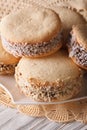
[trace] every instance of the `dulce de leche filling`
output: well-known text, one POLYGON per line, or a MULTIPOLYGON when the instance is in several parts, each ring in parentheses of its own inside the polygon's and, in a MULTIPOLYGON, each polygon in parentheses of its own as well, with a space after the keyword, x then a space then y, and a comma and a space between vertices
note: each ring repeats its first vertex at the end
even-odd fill
POLYGON ((52 50, 60 46, 61 46, 62 33, 59 34, 55 37, 49 41, 47 42, 38 43, 34 44, 24 43, 12 43, 3 38, 2 37, 2 42, 4 47, 7 48, 8 52, 14 55, 15 56, 24 56, 22 55, 26 56, 30 56, 39 55, 46 53, 48 53, 52 50))
POLYGON ((67 45, 70 51, 69 52, 69 56, 71 57, 75 57, 76 62, 82 66, 87 67, 87 52, 77 41, 76 36, 72 33, 74 32, 71 32, 68 43, 67 45))

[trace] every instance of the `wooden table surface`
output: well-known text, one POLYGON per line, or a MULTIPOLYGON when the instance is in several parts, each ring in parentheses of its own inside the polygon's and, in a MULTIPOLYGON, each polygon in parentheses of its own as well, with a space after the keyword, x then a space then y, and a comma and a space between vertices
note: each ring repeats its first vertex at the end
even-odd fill
POLYGON ((87 125, 79 122, 75 122, 75 121, 71 123, 58 123, 47 120, 49 119, 43 118, 36 118, 24 115, 20 113, 15 109, 10 108, 3 105, 0 105, 0 130, 87 130, 87 125))

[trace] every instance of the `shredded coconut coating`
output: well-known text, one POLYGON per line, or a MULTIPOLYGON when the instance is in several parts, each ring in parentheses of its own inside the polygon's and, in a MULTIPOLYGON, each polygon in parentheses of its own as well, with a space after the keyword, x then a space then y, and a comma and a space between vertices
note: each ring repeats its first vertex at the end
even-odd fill
POLYGON ((17 64, 8 65, 2 64, 0 64, 0 74, 14 74, 15 70, 15 68, 17 64))
POLYGON ((61 42, 62 36, 61 32, 59 35, 47 42, 33 44, 25 43, 11 43, 3 38, 2 37, 2 42, 5 49, 10 53, 17 57, 17 56, 21 56, 19 57, 24 56, 32 56, 41 55, 47 53, 48 53, 54 49, 59 47, 59 45, 60 47, 62 43, 61 42))
POLYGON ((77 63, 81 65, 82 66, 87 67, 87 51, 77 42, 76 37, 72 34, 71 36, 70 34, 69 40, 67 45, 70 50, 69 53, 70 58, 71 57, 75 57, 77 63))
POLYGON ((21 76, 23 75, 19 72, 15 74, 15 78, 18 86, 23 93, 27 96, 28 96, 37 101, 46 101, 44 102, 59 101, 64 100, 74 97, 72 96, 76 96, 80 91, 82 87, 82 77, 80 76, 77 78, 69 80, 69 82, 66 82, 66 83, 62 81, 59 82, 58 85, 55 86, 55 83, 52 87, 52 85, 47 86, 49 85, 39 86, 39 87, 35 84, 33 84, 30 82, 26 80, 28 79, 24 80, 25 79, 21 76))

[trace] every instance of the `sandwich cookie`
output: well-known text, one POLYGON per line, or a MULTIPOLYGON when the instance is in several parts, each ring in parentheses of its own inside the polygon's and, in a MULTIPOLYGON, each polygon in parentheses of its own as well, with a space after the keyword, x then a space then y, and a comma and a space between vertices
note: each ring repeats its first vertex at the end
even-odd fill
POLYGON ((69 40, 67 46, 68 46, 69 54, 69 55, 75 63, 84 69, 86 69, 87 71, 87 24, 83 25, 82 23, 81 25, 73 26, 72 30, 70 34, 69 40))
POLYGON ((5 74, 3 75, 8 74, 14 74, 15 70, 15 68, 19 60, 19 58, 17 58, 10 54, 5 51, 2 46, 1 39, 0 42, 0 74, 5 74))
POLYGON ((62 50, 61 50, 50 56, 36 59, 26 58, 28 57, 23 57, 19 62, 16 68, 15 75, 15 77, 17 85, 24 94, 37 101, 44 101, 48 102, 53 101, 58 101, 65 100, 77 95, 80 91, 82 86, 82 72, 78 67, 78 66, 74 64, 70 58, 68 58, 68 55, 66 51, 62 50))
POLYGON ((2 40, 3 46, 7 51, 15 56, 20 57, 24 56, 33 57, 41 57, 49 55, 55 52, 59 49, 60 49, 62 45, 62 41, 61 22, 59 17, 55 12, 50 9, 43 8, 31 6, 31 7, 23 9, 21 9, 16 12, 10 14, 3 18, 0 25, 1 33, 2 40))

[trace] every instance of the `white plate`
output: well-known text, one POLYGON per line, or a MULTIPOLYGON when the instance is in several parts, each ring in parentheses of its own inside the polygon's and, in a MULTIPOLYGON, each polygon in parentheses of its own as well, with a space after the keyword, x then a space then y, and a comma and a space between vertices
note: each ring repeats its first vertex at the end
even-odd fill
POLYGON ((85 74, 84 79, 84 84, 82 88, 82 90, 78 96, 72 99, 67 100, 58 102, 37 102, 30 99, 25 96, 21 93, 20 92, 20 91, 16 85, 16 83, 14 77, 15 76, 0 76, 0 87, 2 87, 10 96, 12 100, 15 104, 28 104, 26 105, 31 104, 60 104, 69 102, 76 101, 87 98, 87 79, 86 81, 87 77, 87 74, 85 74))

